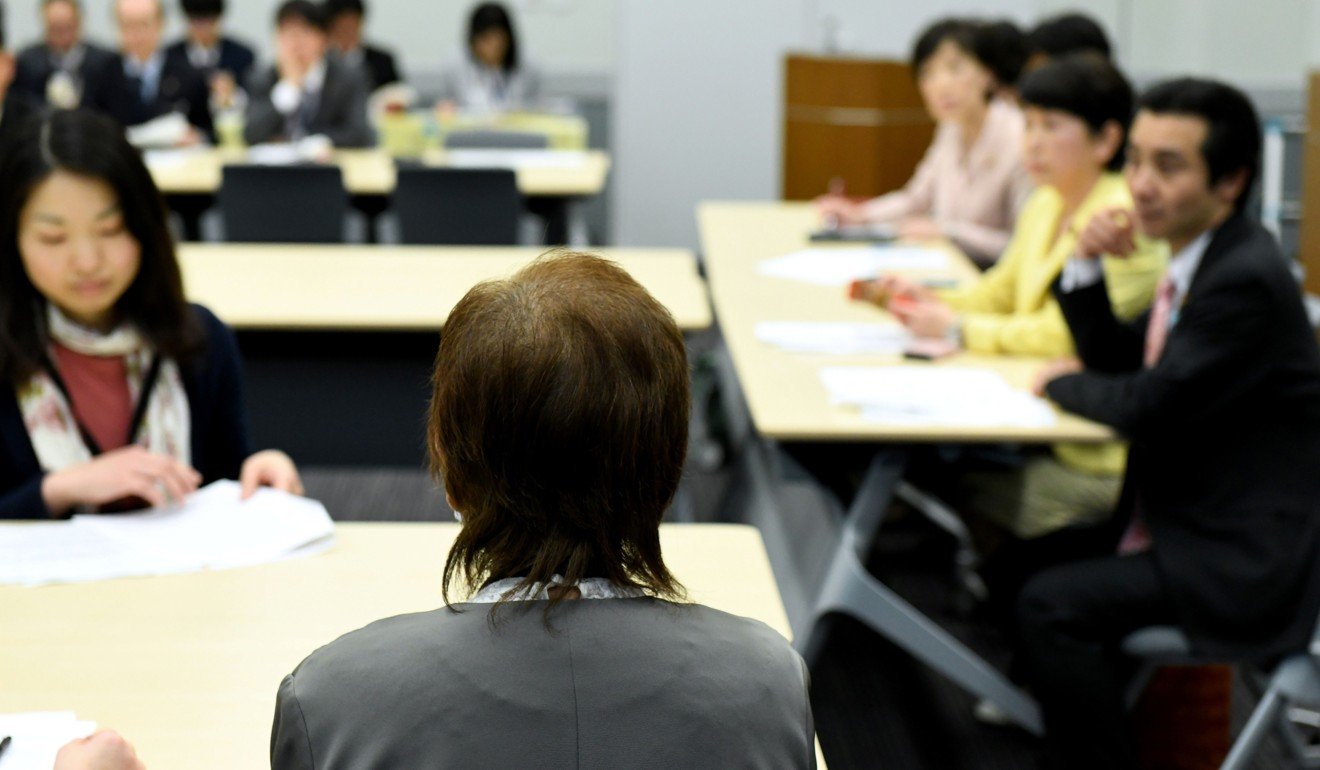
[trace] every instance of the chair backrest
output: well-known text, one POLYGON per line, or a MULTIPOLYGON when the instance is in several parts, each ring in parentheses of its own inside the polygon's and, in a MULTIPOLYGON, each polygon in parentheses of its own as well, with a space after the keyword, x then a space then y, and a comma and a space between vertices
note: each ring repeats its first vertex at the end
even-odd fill
POLYGON ((514 245, 518 242, 518 223, 523 208, 514 173, 511 169, 476 169, 420 168, 401 166, 398 172, 393 204, 399 225, 400 240, 407 244, 514 245))
POLYGON ((479 148, 502 149, 544 149, 548 147, 548 137, 544 134, 528 132, 485 130, 462 130, 450 132, 445 136, 444 143, 445 147, 451 149, 465 148, 470 149, 479 148))
POLYGON ((344 222, 349 203, 340 167, 333 165, 265 166, 261 165, 225 165, 222 174, 222 184, 217 196, 222 217, 226 241, 241 242, 338 243, 344 241, 344 222))

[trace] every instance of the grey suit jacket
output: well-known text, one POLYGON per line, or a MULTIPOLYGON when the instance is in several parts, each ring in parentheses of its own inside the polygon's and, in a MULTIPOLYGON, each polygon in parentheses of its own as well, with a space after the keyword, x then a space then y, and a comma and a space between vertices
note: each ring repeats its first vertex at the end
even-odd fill
MULTIPOLYGON (((367 116, 368 87, 363 74, 355 68, 348 66, 335 56, 327 54, 325 76, 314 117, 304 128, 307 135, 321 134, 327 136, 337 148, 369 147, 375 141, 367 116)), ((279 79, 276 69, 271 67, 252 75, 248 85, 249 102, 246 111, 244 138, 249 145, 286 139, 286 118, 272 103, 271 94, 279 79)))
POLYGON ((806 665, 781 636, 763 624, 697 605, 680 605, 644 598, 568 601, 554 611, 549 631, 544 623, 545 602, 521 602, 501 608, 492 625, 489 605, 458 604, 458 614, 445 609, 384 619, 342 637, 309 656, 279 687, 270 758, 273 770, 400 768, 679 768, 812 768, 816 764, 806 665))

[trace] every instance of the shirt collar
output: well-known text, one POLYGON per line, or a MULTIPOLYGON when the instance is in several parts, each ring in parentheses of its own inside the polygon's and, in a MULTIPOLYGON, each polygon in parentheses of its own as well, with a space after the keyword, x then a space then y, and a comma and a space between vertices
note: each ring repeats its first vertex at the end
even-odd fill
POLYGON ((150 73, 155 73, 160 71, 163 66, 163 53, 158 49, 144 62, 140 62, 131 56, 126 54, 123 57, 125 73, 131 75, 145 78, 150 73))
POLYGON ((327 68, 325 59, 321 58, 311 67, 306 76, 303 83, 303 91, 307 93, 315 93, 321 91, 324 83, 327 68))
POLYGON ((187 57, 193 66, 199 68, 207 68, 216 66, 220 58, 220 46, 219 42, 213 46, 205 46, 189 41, 187 45, 187 57))
POLYGON ((1213 235, 1213 231, 1207 230, 1185 246, 1171 258, 1166 276, 1172 281, 1174 288, 1175 305, 1180 305, 1185 298, 1201 261, 1213 235))
MULTIPOLYGON (((564 584, 563 577, 557 574, 552 576, 548 584, 537 584, 527 587, 516 593, 509 594, 523 579, 518 577, 507 578, 491 582, 474 594, 467 602, 489 604, 505 599, 516 601, 543 601, 549 598, 547 589, 551 586, 559 586, 564 584)), ((645 592, 637 588, 617 585, 604 578, 584 578, 576 584, 583 599, 639 598, 645 596, 645 592)))

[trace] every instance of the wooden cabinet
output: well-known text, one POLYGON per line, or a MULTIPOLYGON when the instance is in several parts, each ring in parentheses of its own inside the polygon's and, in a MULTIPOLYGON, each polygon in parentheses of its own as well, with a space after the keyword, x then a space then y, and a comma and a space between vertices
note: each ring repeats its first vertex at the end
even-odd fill
POLYGON ((905 184, 931 141, 935 126, 925 110, 907 64, 893 61, 791 54, 785 60, 785 87, 782 195, 787 200, 807 200, 827 191, 831 178, 843 178, 850 196, 875 196, 905 184))

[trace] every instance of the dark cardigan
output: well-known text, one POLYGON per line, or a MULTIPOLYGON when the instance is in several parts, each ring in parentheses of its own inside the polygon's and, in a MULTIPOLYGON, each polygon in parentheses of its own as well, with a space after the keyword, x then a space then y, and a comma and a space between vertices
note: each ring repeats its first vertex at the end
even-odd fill
MULTIPOLYGON (((192 465, 203 477, 205 483, 225 478, 237 478, 242 462, 252 453, 245 401, 240 356, 234 334, 206 308, 194 304, 192 308, 203 330, 204 348, 195 359, 180 369, 188 400, 191 418, 191 443, 192 465)), ((11 386, 0 391, 0 519, 50 518, 50 513, 42 499, 41 488, 44 472, 40 467, 24 424, 15 391, 11 386)))

